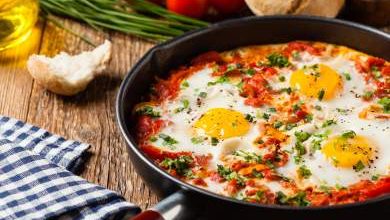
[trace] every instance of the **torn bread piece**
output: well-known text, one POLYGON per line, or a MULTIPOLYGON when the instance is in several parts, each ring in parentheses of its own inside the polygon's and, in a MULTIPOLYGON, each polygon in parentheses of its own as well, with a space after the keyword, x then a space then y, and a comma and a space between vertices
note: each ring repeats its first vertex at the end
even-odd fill
POLYGON ((343 6, 346 0, 331 0, 333 1, 325 0, 245 0, 248 6, 254 14, 259 16, 268 15, 283 15, 287 14, 300 15, 312 15, 330 17, 335 17, 339 12, 343 6))
POLYGON ((34 55, 30 56, 27 65, 28 70, 34 79, 48 90, 57 94, 68 96, 74 95, 86 89, 87 85, 93 80, 96 75, 104 71, 111 55, 111 48, 112 46, 110 41, 106 40, 103 44, 99 46, 92 51, 82 53, 78 55, 72 56, 64 52, 63 52, 52 58, 41 55, 34 55))

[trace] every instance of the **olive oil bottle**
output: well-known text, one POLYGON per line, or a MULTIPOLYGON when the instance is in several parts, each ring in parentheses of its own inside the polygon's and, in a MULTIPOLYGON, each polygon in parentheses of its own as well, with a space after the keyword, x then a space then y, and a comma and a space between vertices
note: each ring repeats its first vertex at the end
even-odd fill
POLYGON ((31 33, 34 26, 38 18, 39 4, 39 0, 0 0, 0 51, 13 46, 17 45, 27 39, 31 33))

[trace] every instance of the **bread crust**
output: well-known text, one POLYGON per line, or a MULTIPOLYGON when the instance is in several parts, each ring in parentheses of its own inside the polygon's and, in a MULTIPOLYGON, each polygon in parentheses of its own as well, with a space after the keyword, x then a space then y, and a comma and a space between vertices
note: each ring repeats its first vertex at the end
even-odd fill
POLYGON ((339 12, 343 6, 346 0, 331 0, 333 1, 325 0, 245 0, 247 4, 254 14, 261 16, 266 15, 282 15, 286 14, 303 15, 312 15, 330 17, 335 17, 339 12))

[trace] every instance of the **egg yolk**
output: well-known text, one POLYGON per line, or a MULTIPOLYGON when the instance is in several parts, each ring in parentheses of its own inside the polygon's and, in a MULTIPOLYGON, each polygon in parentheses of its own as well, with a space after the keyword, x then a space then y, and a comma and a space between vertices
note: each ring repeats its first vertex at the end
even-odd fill
POLYGON ((325 100, 329 100, 333 98, 337 93, 342 86, 342 81, 340 75, 334 70, 328 66, 323 64, 316 65, 305 67, 296 71, 291 75, 290 82, 290 86, 296 89, 306 96, 313 98, 317 98, 325 100))
POLYGON ((340 136, 338 136, 331 139, 323 146, 322 151, 324 155, 328 158, 332 160, 333 164, 337 167, 351 168, 360 162, 367 165, 372 157, 373 153, 373 147, 367 138, 360 136, 356 136, 352 138, 347 138, 340 136))
POLYGON ((249 129, 249 122, 247 121, 242 113, 232 110, 221 108, 216 108, 212 109, 209 109, 194 125, 195 128, 203 129, 206 134, 212 137, 220 139, 224 139, 232 137, 241 136, 247 133, 249 129))

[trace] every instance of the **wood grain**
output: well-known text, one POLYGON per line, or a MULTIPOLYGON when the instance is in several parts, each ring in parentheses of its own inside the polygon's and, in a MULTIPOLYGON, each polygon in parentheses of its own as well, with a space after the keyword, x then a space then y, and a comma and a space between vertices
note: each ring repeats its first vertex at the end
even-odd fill
POLYGON ((48 23, 40 21, 29 40, 18 47, 0 53, 0 114, 18 118, 68 138, 79 140, 91 144, 90 157, 80 175, 91 182, 96 183, 118 192, 127 200, 137 204, 144 208, 149 207, 157 202, 157 198, 142 181, 135 171, 128 156, 125 144, 117 128, 115 120, 115 97, 120 84, 124 76, 137 61, 153 44, 138 38, 116 33, 100 33, 86 26, 71 20, 62 19, 66 27, 71 29, 87 37, 97 44, 103 42, 105 38, 109 38, 113 43, 113 55, 108 69, 89 85, 86 91, 74 97, 61 97, 46 91, 30 77, 25 67, 27 57, 34 52, 51 56, 63 51, 74 54, 84 50, 89 50, 93 48, 73 35, 48 23))
POLYGON ((65 137, 82 141, 91 144, 90 156, 80 175, 91 182, 96 183, 118 192, 126 198, 126 200, 138 204, 143 208, 149 207, 157 202, 157 198, 144 184, 132 166, 127 153, 125 144, 117 128, 115 120, 115 99, 118 88, 124 76, 135 63, 153 44, 144 41, 137 38, 116 33, 103 34, 71 20, 63 20, 66 27, 71 29, 87 37, 97 44, 101 43, 108 37, 113 43, 113 55, 108 69, 89 85, 86 91, 74 97, 62 97, 46 91, 30 77, 25 67, 25 63, 28 56, 33 53, 38 53, 51 56, 63 51, 73 54, 93 48, 79 38, 60 29, 50 23, 38 25, 35 31, 35 35, 24 44, 14 49, 0 53, 0 114, 18 118, 65 137), (26 50, 25 45, 30 45, 30 49, 26 50))

